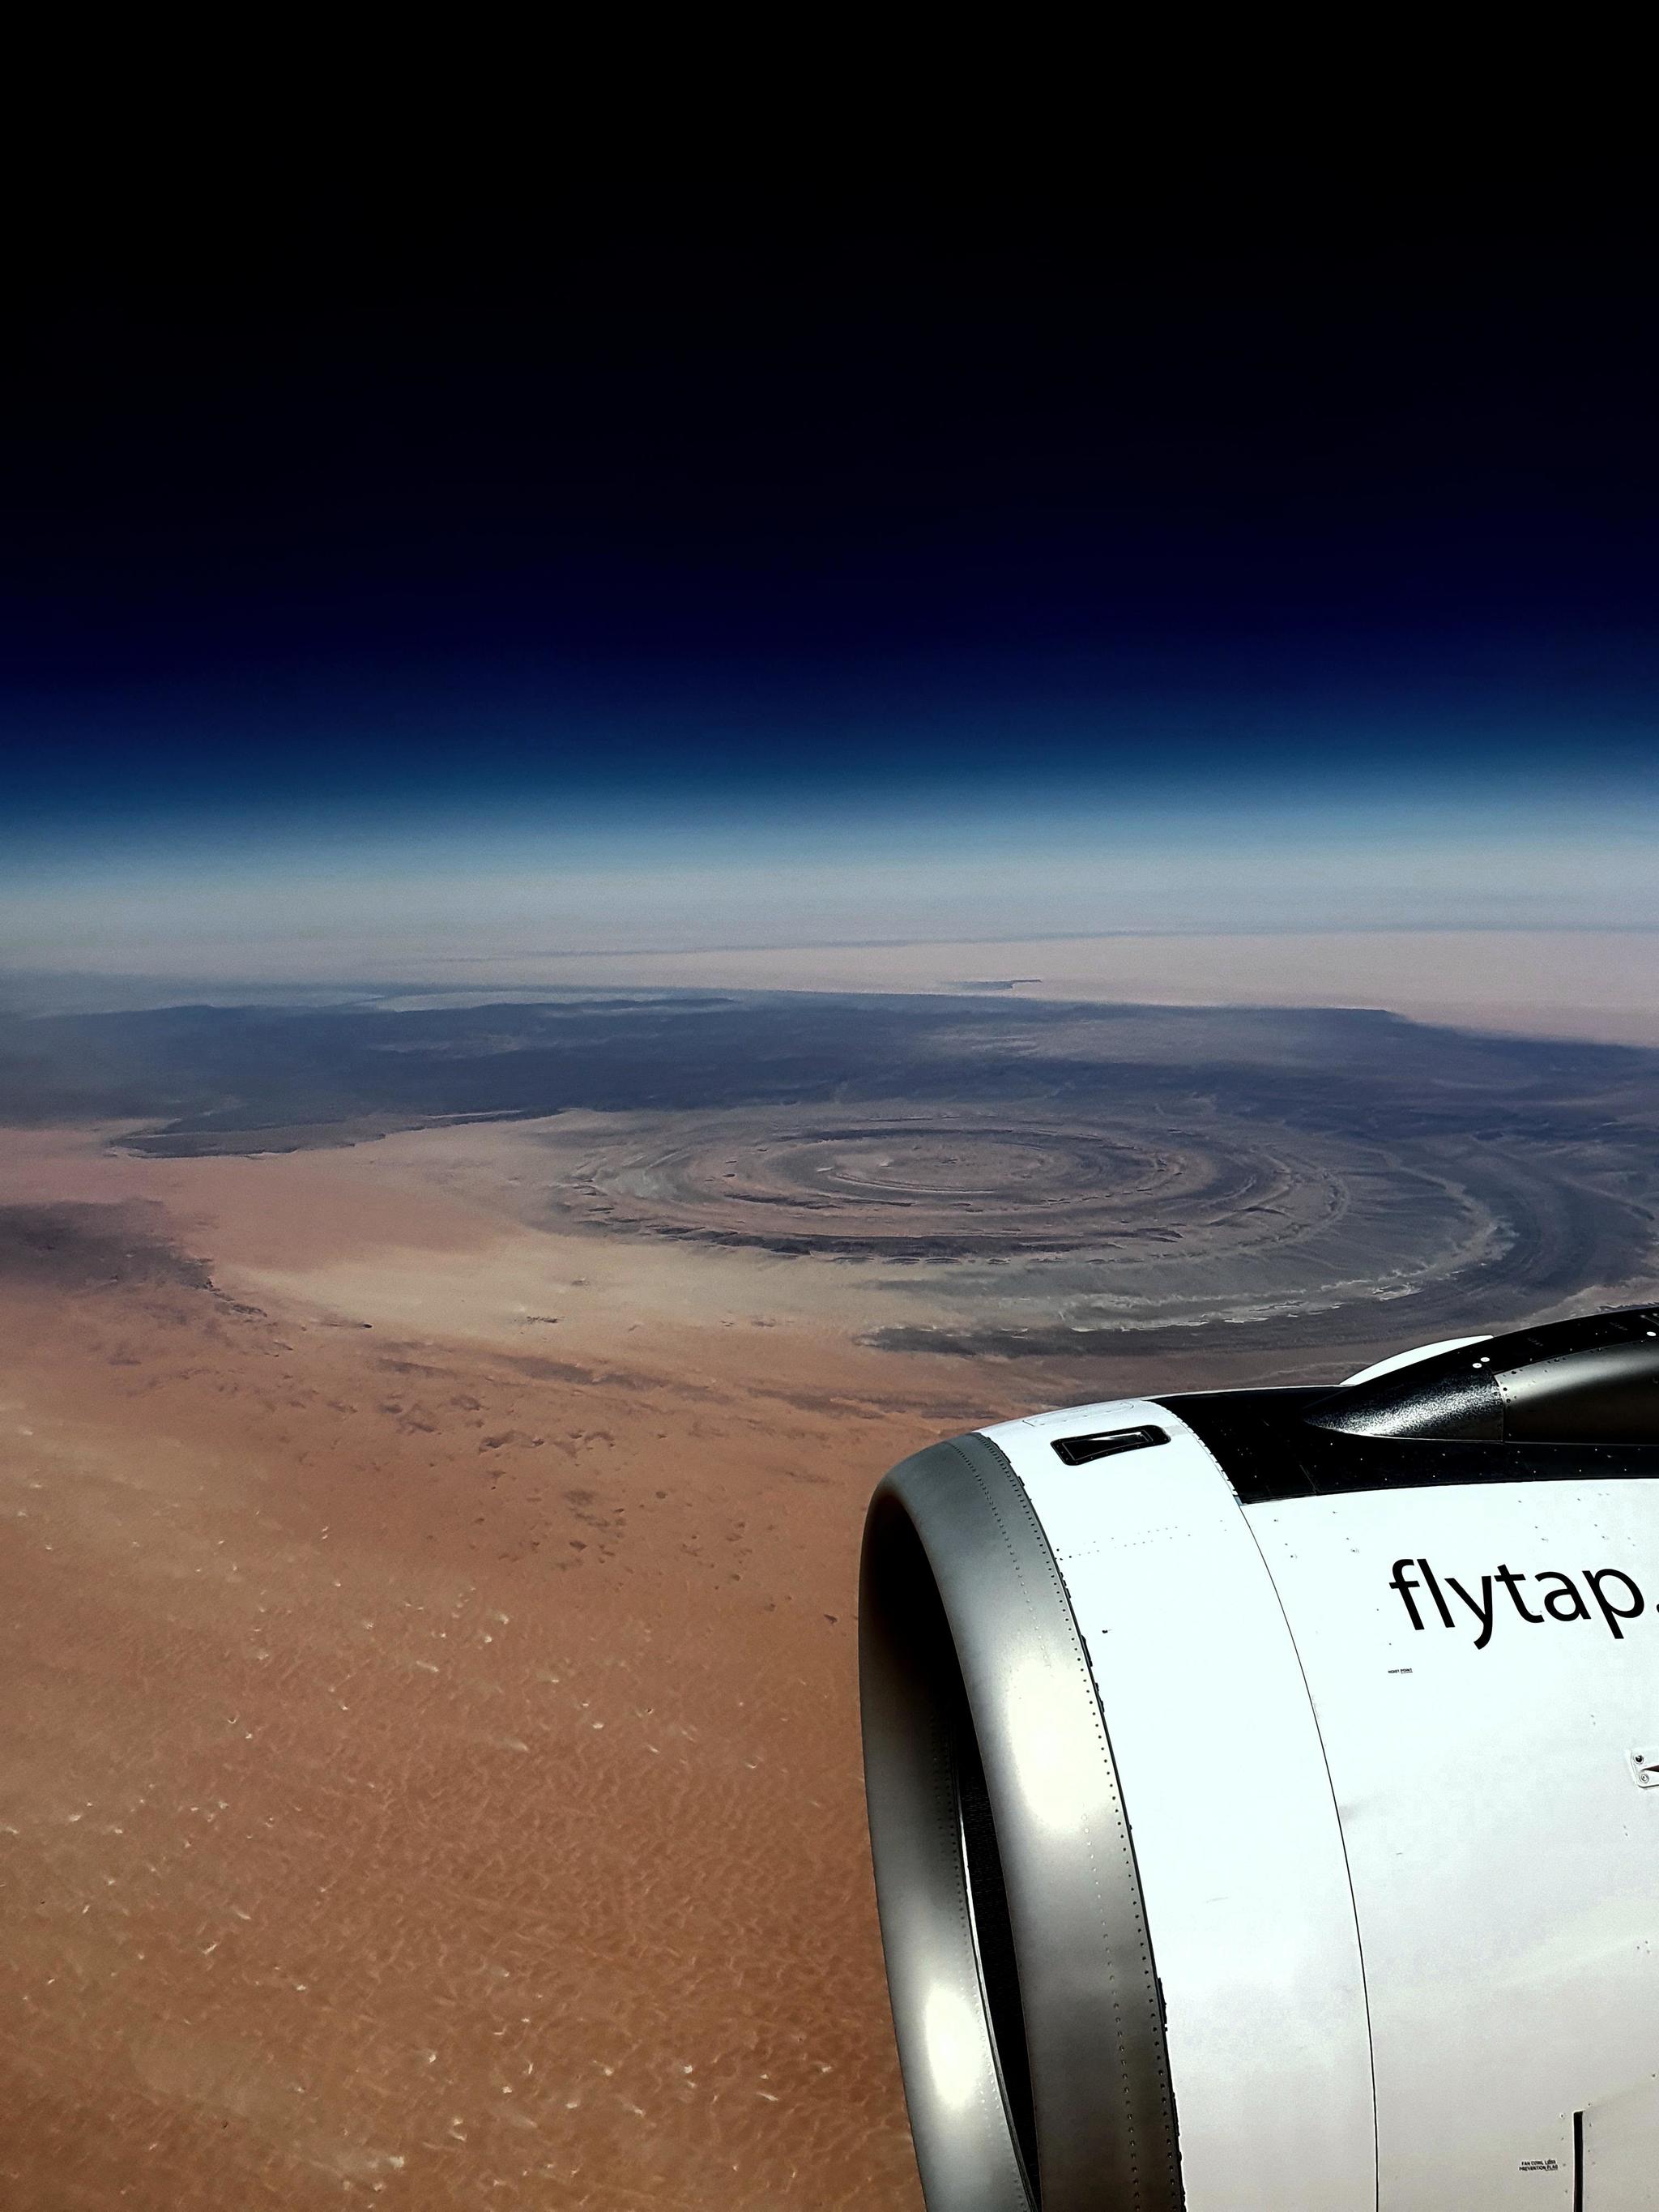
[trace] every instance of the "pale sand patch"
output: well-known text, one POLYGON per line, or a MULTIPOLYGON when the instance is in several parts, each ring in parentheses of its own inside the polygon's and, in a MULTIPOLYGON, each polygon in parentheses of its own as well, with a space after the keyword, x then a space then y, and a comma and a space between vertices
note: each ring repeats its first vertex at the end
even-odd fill
POLYGON ((143 1124, 0 1131, 0 1204, 118 1203, 138 1199, 167 1206, 173 1232, 190 1252, 252 1268, 306 1268, 392 1249, 424 1255, 481 1251, 500 1233, 490 1217, 433 1184, 375 1172, 373 1146, 282 1154, 172 1159, 127 1154, 115 1148, 124 1134, 143 1124))
POLYGON ((0 1132, 0 1205, 154 1203, 166 1207, 166 1231, 187 1255, 209 1264, 216 1286, 236 1298, 364 1324, 494 1343, 526 1352, 610 1356, 625 1339, 654 1338, 661 1329, 792 1325, 848 1335, 870 1324, 869 1280, 861 1270, 768 1255, 559 1229, 550 1194, 602 1116, 572 1115, 543 1121, 414 1131, 333 1151, 164 1160, 108 1150, 122 1128, 0 1132))

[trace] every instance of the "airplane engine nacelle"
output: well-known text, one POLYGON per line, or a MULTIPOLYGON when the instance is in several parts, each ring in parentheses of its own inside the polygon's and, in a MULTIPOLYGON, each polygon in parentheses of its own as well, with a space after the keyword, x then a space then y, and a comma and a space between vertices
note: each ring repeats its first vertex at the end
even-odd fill
POLYGON ((913 2133, 930 2212, 1650 2212, 1659 2201, 1659 1309, 1616 1313, 1389 1360, 1343 1387, 1134 1399, 1012 1421, 923 1449, 888 1474, 872 1501, 864 1547, 860 1637, 866 1783, 884 1946, 913 2133))

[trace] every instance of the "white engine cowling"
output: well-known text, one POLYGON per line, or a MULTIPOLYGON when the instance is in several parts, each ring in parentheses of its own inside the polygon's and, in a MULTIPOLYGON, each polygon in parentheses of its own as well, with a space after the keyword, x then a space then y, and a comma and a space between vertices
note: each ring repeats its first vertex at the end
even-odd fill
POLYGON ((1384 1363, 1343 1389, 1228 1392, 1123 1401, 1010 1422, 918 1452, 879 1486, 866 1530, 860 1632, 866 1778, 883 1936, 913 2131, 930 2212, 1638 2212, 1659 2205, 1659 1310, 1632 1310, 1384 1363))

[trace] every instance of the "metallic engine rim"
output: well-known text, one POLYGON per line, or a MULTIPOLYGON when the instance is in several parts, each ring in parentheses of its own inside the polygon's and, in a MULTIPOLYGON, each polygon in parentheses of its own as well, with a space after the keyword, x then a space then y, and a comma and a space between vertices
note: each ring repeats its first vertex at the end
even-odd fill
POLYGON ((896 1468, 878 1489, 866 1522, 860 1604, 860 1660, 867 1798, 884 1946, 912 2129, 929 2212, 1030 2212, 986 2015, 963 1867, 951 1748, 951 1699, 966 1696, 995 1822, 1026 2024, 1044 2212, 1176 2212, 1184 2203, 1161 2004, 1133 1844, 1094 1680, 1059 1569, 1024 1492, 1003 1455, 987 1437, 971 1435, 923 1450, 896 1468))

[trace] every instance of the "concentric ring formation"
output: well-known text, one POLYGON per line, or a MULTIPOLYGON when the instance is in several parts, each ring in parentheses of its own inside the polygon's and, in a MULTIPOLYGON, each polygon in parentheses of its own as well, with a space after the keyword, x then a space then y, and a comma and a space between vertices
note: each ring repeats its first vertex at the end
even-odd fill
POLYGON ((578 1213, 622 1229, 782 1252, 937 1259, 992 1255, 1094 1253, 1218 1237, 1234 1245, 1278 1244, 1328 1224, 1345 1210, 1344 1188, 1328 1167, 1265 1141, 1179 1127, 1079 1127, 988 1116, 902 1115, 797 1117, 770 1113, 705 1117, 637 1142, 615 1141, 590 1161, 572 1197, 578 1213))
POLYGON ((1215 1323, 1320 1340, 1347 1328, 1355 1342, 1377 1335, 1377 1304, 1407 1299, 1411 1315, 1389 1325, 1427 1338, 1468 1329, 1469 1315, 1535 1312, 1591 1285, 1631 1282, 1650 1248, 1651 1226, 1627 1189, 1607 1189, 1604 1165, 1562 1141, 1522 1144, 1504 1132, 1399 1128, 1378 1119, 1342 1130, 1265 1111, 1228 1110, 1210 1097, 1121 1083, 1097 1109, 1038 1097, 1016 1103, 811 1104, 599 1117, 548 1138, 559 1157, 544 1201, 567 1224, 859 1266, 860 1310, 872 1341, 1032 1352, 1169 1331, 1176 1346, 1215 1323))

